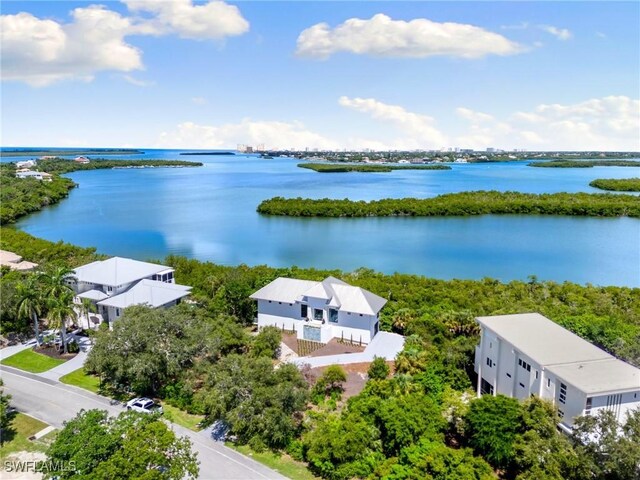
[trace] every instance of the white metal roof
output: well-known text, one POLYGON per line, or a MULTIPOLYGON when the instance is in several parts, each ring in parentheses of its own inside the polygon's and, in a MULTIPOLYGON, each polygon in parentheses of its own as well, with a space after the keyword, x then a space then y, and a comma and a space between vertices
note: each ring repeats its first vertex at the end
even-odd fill
POLYGON ((170 269, 170 267, 119 257, 113 257, 107 260, 93 262, 75 269, 75 276, 79 282, 84 282, 110 286, 114 286, 125 285, 133 282, 170 269))
POLYGON ((92 289, 84 292, 77 295, 79 298, 86 298, 92 300, 98 300, 96 301, 102 300, 109 297, 108 296, 108 295, 103 292, 99 290, 92 289))
POLYGON ((279 277, 262 288, 252 294, 250 298, 258 300, 265 300, 276 301, 286 303, 293 303, 297 301, 302 294, 317 285, 319 282, 279 277))
POLYGON ((145 304, 154 307, 159 307, 183 297, 189 294, 191 287, 187 286, 144 279, 126 291, 122 293, 98 302, 98 305, 108 306, 120 308, 125 308, 134 305, 141 305, 145 304))
POLYGON ((611 392, 633 391, 640 390, 640 369, 614 358, 586 362, 579 362, 550 366, 547 370, 568 383, 575 386, 587 394, 605 394, 611 392))
POLYGON ((502 315, 476 318, 480 325, 489 329, 508 342, 518 350, 537 362, 542 366, 565 363, 598 360, 612 358, 609 354, 550 320, 538 313, 524 313, 526 314, 502 315))
POLYGON ((370 315, 376 315, 386 303, 385 299, 359 287, 355 287, 333 277, 329 277, 321 282, 310 281, 280 277, 259 290, 249 297, 255 299, 293 303, 307 297, 322 299, 326 301, 328 305, 345 311, 370 315))

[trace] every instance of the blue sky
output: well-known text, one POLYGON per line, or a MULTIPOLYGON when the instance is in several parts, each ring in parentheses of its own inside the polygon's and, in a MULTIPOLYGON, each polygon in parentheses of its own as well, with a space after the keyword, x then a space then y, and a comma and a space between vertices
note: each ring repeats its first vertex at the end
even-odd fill
POLYGON ((639 2, 218 2, 133 0, 124 2, 2 2, 2 144, 6 146, 48 146, 229 148, 241 143, 281 148, 489 148, 640 150, 640 41, 639 2))

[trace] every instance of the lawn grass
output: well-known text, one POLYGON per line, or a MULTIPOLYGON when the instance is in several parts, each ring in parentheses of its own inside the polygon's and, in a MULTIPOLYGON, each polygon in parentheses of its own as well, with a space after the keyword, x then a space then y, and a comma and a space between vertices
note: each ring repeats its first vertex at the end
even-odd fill
POLYGON ((204 418, 204 415, 197 415, 188 413, 176 407, 170 405, 162 401, 161 403, 164 413, 164 418, 172 422, 194 431, 202 430, 199 425, 204 418))
POLYGON ((0 364, 16 368, 33 373, 39 373, 47 371, 64 363, 64 360, 55 359, 35 352, 32 349, 28 348, 17 353, 3 360, 0 364))
POLYGON ((61 377, 59 380, 63 383, 85 389, 94 393, 100 393, 100 382, 99 378, 93 375, 87 375, 82 367, 61 377))
POLYGON ((19 413, 12 413, 9 427, 2 433, 5 441, 0 448, 0 460, 4 460, 10 455, 23 451, 28 451, 32 452, 37 451, 44 452, 47 448, 52 439, 52 432, 39 440, 29 441, 28 438, 48 426, 47 424, 27 415, 19 413))
POLYGON ((230 442, 225 442, 227 446, 257 461, 287 477, 293 480, 318 480, 319 478, 314 475, 309 471, 304 463, 296 461, 286 454, 278 454, 268 450, 261 453, 254 452, 251 448, 246 445, 237 445, 230 442))

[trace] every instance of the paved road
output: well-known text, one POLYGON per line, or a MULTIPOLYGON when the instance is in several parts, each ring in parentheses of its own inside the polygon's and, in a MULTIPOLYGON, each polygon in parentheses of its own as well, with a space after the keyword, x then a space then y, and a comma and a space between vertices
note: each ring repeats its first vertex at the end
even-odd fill
MULTIPOLYGON (((0 375, 4 382, 6 392, 12 395, 11 405, 21 411, 60 429, 64 421, 73 418, 80 409, 105 409, 111 414, 116 415, 123 411, 123 407, 110 399, 70 386, 5 366, 0 369, 0 375)), ((282 475, 208 438, 203 433, 196 433, 174 424, 171 426, 177 435, 189 437, 193 445, 193 450, 197 452, 200 465, 200 478, 207 480, 243 480, 286 479, 282 475)))

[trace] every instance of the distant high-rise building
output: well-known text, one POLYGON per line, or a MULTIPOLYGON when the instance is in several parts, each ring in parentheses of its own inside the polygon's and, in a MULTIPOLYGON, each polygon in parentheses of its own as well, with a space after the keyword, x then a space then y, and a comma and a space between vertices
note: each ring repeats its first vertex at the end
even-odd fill
POLYGON ((263 143, 256 145, 256 150, 259 151, 265 151, 265 144, 263 143))
POLYGON ((486 147, 486 152, 490 153, 494 153, 496 150, 495 148, 491 147, 487 148, 486 147))

